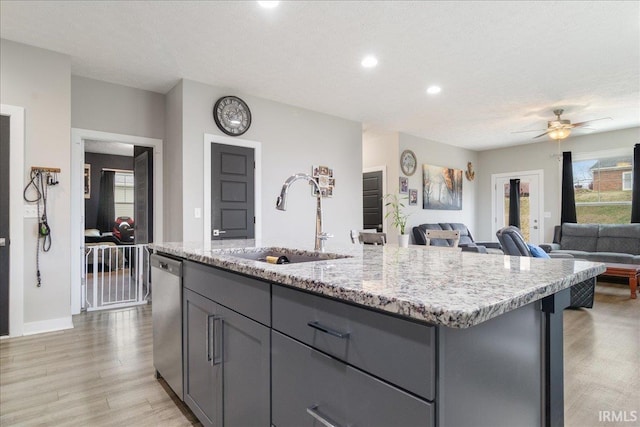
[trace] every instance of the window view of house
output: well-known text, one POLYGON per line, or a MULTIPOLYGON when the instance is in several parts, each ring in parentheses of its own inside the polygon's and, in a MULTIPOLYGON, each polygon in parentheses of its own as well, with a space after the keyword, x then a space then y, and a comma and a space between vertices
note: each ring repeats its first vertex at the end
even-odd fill
POLYGON ((573 171, 576 207, 578 223, 629 223, 631 214, 632 164, 632 154, 627 155, 629 156, 600 158, 573 162, 573 171))

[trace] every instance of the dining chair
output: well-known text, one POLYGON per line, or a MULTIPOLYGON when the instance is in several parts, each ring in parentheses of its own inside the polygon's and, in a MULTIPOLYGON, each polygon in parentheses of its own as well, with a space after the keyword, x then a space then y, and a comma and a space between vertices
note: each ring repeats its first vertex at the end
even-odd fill
POLYGON ((444 246, 449 246, 457 249, 460 239, 460 230, 425 230, 426 238, 426 246, 435 245, 442 246, 444 244, 439 244, 433 240, 442 239, 449 241, 444 246))

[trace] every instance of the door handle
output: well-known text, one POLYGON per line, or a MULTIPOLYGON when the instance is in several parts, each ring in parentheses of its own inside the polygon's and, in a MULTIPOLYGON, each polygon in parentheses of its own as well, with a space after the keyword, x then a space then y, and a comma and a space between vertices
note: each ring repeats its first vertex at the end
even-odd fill
POLYGON ((225 234, 226 232, 227 231, 217 229, 213 229, 212 233, 213 237, 217 237, 218 236, 221 234, 225 234))
POLYGON ((5 247, 7 242, 6 243, 6 238, 0 238, 0 247, 5 247))

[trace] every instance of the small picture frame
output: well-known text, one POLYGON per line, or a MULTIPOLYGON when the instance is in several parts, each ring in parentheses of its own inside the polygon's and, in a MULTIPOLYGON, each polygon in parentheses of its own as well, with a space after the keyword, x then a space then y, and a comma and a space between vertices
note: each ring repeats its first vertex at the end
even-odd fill
POLYGON ((84 198, 86 199, 90 199, 91 195, 91 165, 89 164, 84 164, 84 198))
POLYGON ((418 194, 418 190, 416 189, 409 189, 409 204, 410 206, 414 206, 417 205, 418 194))
MULTIPOLYGON (((316 181, 320 189, 321 195, 324 198, 333 196, 333 192, 335 185, 335 179, 333 176, 333 169, 327 166, 318 165, 314 165, 312 168, 312 176, 316 181)), ((312 194, 315 198, 318 193, 316 187, 312 184, 312 194)))
POLYGON ((408 194, 408 178, 406 177, 399 177, 399 193, 402 194, 408 194))

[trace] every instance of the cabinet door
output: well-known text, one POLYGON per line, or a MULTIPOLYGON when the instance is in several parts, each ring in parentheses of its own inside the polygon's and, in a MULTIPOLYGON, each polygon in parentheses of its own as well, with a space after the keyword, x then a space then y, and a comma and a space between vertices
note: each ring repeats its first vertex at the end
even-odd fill
POLYGON ((218 306, 216 310, 222 330, 222 343, 224 386, 224 402, 223 417, 225 426, 260 427, 269 426, 271 417, 270 412, 270 329, 248 318, 222 306, 218 306))
POLYGON ((184 400, 204 426, 222 427, 222 365, 220 361, 219 351, 216 347, 216 340, 221 334, 215 334, 215 323, 220 323, 216 318, 216 304, 210 300, 184 288, 183 331, 184 392, 184 400))
MULTIPOLYGON (((273 425, 280 427, 317 427, 321 425, 383 427, 397 426, 408 427, 430 427, 434 425, 434 405, 395 387, 273 330, 272 335, 272 358, 273 425)), ((409 366, 398 366, 397 369, 409 369, 409 366)))

